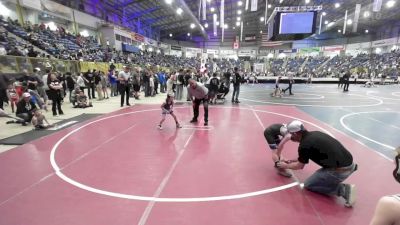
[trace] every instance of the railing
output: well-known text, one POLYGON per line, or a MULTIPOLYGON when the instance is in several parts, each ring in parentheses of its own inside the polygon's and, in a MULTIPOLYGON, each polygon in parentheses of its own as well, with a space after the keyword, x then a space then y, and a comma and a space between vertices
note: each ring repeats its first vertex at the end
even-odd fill
MULTIPOLYGON (((0 56, 0 73, 15 74, 23 72, 25 70, 32 72, 34 68, 39 68, 43 72, 49 69, 55 71, 62 73, 69 72, 73 74, 77 74, 81 72, 86 72, 90 69, 91 70, 95 69, 98 71, 108 72, 110 64, 105 62, 89 62, 66 60, 55 59, 41 58, 35 58, 16 56, 0 56)), ((151 69, 154 71, 163 70, 167 72, 171 70, 169 68, 153 66, 151 69)), ((115 63, 116 70, 122 70, 124 64, 115 63)), ((145 67, 146 66, 134 65, 131 66, 145 67)))

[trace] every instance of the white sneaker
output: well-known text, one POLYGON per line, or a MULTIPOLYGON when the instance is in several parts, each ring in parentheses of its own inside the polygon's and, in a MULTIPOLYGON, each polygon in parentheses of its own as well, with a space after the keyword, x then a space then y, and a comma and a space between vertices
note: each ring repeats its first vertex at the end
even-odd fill
POLYGON ((355 204, 356 198, 356 189, 354 184, 345 184, 345 195, 344 197, 346 201, 345 204, 346 207, 351 207, 355 204))
POLYGON ((159 125, 157 126, 159 130, 162 130, 163 129, 161 125, 159 125))

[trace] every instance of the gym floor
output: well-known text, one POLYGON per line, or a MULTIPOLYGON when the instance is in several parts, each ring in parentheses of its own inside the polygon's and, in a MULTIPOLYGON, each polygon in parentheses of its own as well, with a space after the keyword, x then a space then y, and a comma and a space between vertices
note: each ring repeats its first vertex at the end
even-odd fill
MULTIPOLYGON (((294 84, 292 96, 285 95, 281 98, 271 97, 272 84, 258 84, 241 86, 240 104, 231 104, 229 94, 225 104, 209 105, 209 126, 203 127, 203 107, 200 107, 199 124, 189 124, 192 114, 191 104, 176 104, 175 111, 184 128, 176 130, 172 117, 167 117, 162 130, 156 128, 161 116, 160 104, 164 97, 150 100, 150 104, 139 104, 126 108, 112 108, 111 112, 26 144, 11 149, 0 154, 0 225, 28 224, 32 225, 77 224, 87 225, 132 224, 219 224, 288 224, 326 225, 347 224, 368 224, 378 200, 383 195, 398 193, 399 185, 392 177, 394 148, 400 145, 398 135, 400 127, 400 87, 396 85, 379 86, 377 89, 351 85, 348 93, 333 84, 294 84), (357 184, 357 204, 352 208, 345 208, 341 199, 325 197, 302 189, 301 183, 319 167, 311 162, 302 170, 293 172, 294 176, 290 178, 279 176, 273 166, 270 152, 263 135, 264 128, 274 123, 287 123, 294 119, 302 120, 308 130, 320 130, 334 136, 351 151, 359 168, 346 182, 357 184)), ((297 155, 297 144, 289 141, 283 152, 285 158, 295 159, 297 155)), ((118 106, 118 98, 113 98, 114 104, 118 106)), ((6 128, 1 118, 1 128, 6 128)))

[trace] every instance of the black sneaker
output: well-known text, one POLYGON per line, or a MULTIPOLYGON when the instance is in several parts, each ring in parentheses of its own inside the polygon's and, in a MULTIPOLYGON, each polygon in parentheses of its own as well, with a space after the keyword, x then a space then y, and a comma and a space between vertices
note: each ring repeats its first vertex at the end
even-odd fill
POLYGON ((344 196, 343 196, 346 201, 345 204, 346 207, 351 207, 355 204, 356 198, 356 192, 355 185, 353 184, 344 184, 344 196))
POLYGON ((204 122, 204 126, 208 126, 208 122, 204 122))
POLYGON ((189 122, 192 123, 197 123, 199 121, 197 119, 193 119, 189 122))

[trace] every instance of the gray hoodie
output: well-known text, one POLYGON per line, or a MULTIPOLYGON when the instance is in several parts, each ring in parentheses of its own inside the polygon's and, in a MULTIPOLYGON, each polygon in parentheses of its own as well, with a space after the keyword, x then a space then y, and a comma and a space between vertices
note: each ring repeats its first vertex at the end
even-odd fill
POLYGON ((201 83, 199 82, 195 82, 197 83, 196 88, 194 88, 190 87, 190 85, 187 87, 188 93, 189 100, 190 98, 191 100, 193 95, 196 99, 201 99, 205 98, 205 97, 208 93, 208 89, 201 83))

